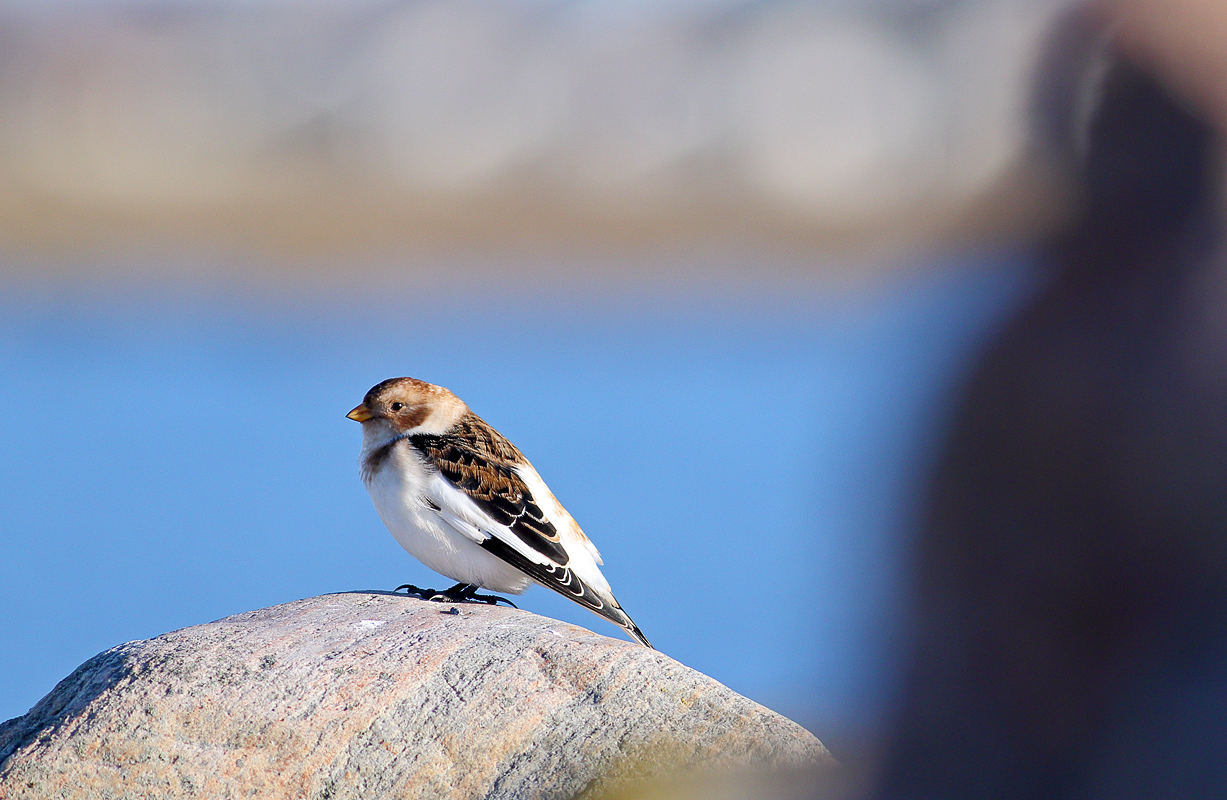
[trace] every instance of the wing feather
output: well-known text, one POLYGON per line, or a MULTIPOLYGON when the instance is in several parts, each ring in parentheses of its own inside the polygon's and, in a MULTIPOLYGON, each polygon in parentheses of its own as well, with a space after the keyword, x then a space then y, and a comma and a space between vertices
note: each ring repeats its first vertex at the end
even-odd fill
POLYGON ((491 536, 485 532, 476 524, 457 513, 448 503, 448 507, 440 507, 435 511, 444 522, 477 544, 481 544, 491 536))
POLYGON ((442 520, 465 536, 541 584, 617 624, 643 645, 652 647, 633 620, 618 605, 597 565, 601 556, 516 447, 477 416, 469 412, 446 434, 417 434, 408 439, 425 460, 439 471, 427 491, 442 520), (572 546, 583 545, 573 560, 552 517, 563 527, 572 546))
POLYGON ((563 545, 558 531, 543 511, 516 468, 527 461, 519 451, 485 422, 470 411, 448 433, 440 435, 422 434, 410 437, 410 441, 427 462, 436 468, 447 482, 466 497, 494 525, 485 525, 461 508, 451 509, 462 519, 477 526, 483 533, 498 536, 504 529, 519 541, 507 543, 512 546, 521 545, 530 548, 534 562, 543 558, 561 567, 569 563, 570 557, 563 545))
POLYGON ((570 599, 619 626, 640 643, 651 648, 651 644, 631 618, 625 613, 612 597, 603 597, 594 591, 569 568, 536 563, 528 560, 502 540, 491 537, 481 545, 502 559, 515 566, 540 584, 570 599))

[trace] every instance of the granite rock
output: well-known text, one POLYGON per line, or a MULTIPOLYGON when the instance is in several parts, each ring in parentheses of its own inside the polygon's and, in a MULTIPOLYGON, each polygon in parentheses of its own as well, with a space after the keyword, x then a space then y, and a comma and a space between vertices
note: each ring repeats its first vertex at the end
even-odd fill
POLYGON ((24 716, 0 725, 0 798, 307 798, 568 798, 582 793, 609 794, 638 781, 693 770, 808 768, 834 763, 816 738, 796 724, 658 652, 515 609, 468 604, 446 605, 382 593, 348 593, 305 599, 117 646, 85 662, 24 716))

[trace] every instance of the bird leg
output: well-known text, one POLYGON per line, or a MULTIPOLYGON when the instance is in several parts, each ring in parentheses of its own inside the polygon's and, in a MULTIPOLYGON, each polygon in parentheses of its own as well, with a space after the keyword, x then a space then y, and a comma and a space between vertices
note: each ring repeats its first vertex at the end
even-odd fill
POLYGON ((454 586, 442 592, 435 594, 427 599, 437 602, 450 602, 454 603, 477 602, 494 605, 501 601, 514 608, 518 608, 515 604, 503 597, 495 595, 485 595, 477 593, 478 585, 459 583, 454 586))

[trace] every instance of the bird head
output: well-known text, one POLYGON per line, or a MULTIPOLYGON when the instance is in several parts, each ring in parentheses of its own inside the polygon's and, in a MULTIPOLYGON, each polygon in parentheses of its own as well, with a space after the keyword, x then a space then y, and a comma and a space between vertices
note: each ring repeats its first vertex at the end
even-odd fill
POLYGON ((363 424, 365 430, 374 427, 386 429, 393 436, 420 429, 424 433, 440 433, 448 429, 465 410, 464 404, 447 389, 408 377, 387 379, 371 388, 366 394, 362 402, 348 413, 347 417, 363 424))

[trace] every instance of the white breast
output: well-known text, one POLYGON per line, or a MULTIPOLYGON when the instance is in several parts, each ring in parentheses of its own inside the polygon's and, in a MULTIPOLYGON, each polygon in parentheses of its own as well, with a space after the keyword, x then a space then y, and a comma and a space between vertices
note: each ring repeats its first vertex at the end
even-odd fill
MULTIPOLYGON (((398 543, 426 566, 456 581, 477 585, 495 592, 521 593, 531 581, 523 573, 489 553, 475 541, 445 522, 427 500, 427 485, 437 474, 414 449, 408 440, 394 444, 391 454, 369 478, 367 485, 377 512, 398 543)), ((364 446, 363 459, 368 454, 364 446)))

